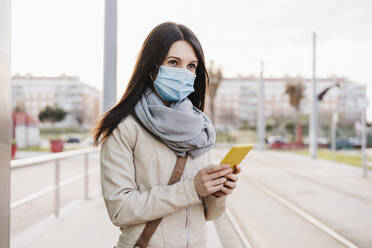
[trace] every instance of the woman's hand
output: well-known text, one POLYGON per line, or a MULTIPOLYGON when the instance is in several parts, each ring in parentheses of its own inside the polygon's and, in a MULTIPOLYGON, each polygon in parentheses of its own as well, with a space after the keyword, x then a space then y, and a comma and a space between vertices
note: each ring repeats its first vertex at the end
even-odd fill
POLYGON ((218 165, 211 165, 204 168, 198 171, 197 175, 195 176, 194 181, 195 188, 200 198, 216 192, 223 189, 223 184, 227 181, 228 177, 224 177, 233 172, 232 168, 226 164, 222 164, 218 165))
POLYGON ((236 165, 235 170, 233 173, 228 174, 224 176, 227 180, 224 184, 222 188, 218 191, 212 194, 217 197, 218 197, 226 195, 231 194, 236 187, 237 185, 238 175, 241 171, 241 169, 239 165, 236 165))

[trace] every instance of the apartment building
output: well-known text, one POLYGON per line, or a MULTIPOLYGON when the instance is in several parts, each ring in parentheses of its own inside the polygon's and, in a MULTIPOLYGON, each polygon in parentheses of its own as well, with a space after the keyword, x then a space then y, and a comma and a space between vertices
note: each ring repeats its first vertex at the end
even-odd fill
MULTIPOLYGON (((215 125, 217 129, 230 128, 235 128, 246 124, 251 126, 255 126, 257 121, 259 78, 251 77, 238 77, 234 78, 224 78, 221 82, 216 94, 214 105, 215 111, 215 125)), ((336 78, 321 78, 317 79, 317 92, 319 93, 328 87, 338 83, 341 87, 335 87, 328 91, 323 100, 319 104, 319 112, 320 116, 329 115, 334 111, 341 113, 344 121, 352 123, 360 118, 360 111, 358 108, 358 99, 366 96, 366 86, 358 84, 347 79, 335 77, 336 78)), ((311 100, 310 96, 311 84, 311 79, 305 78, 294 78, 285 77, 281 78, 264 78, 265 110, 265 115, 267 120, 278 118, 285 119, 293 118, 295 110, 289 103, 289 96, 285 93, 287 84, 294 81, 301 82, 304 87, 304 96, 300 103, 299 111, 303 114, 308 115, 310 111, 311 100)), ((208 107, 207 112, 210 111, 208 107)))
POLYGON ((68 112, 64 120, 59 123, 56 123, 56 126, 63 127, 74 127, 91 128, 99 114, 100 106, 100 93, 95 87, 80 81, 79 77, 75 76, 69 76, 64 74, 54 77, 45 77, 33 76, 29 74, 24 75, 16 74, 12 77, 12 106, 13 110, 17 106, 23 106, 27 113, 31 115, 33 119, 37 121, 39 126, 48 126, 51 124, 39 122, 38 115, 47 105, 52 106, 56 104, 68 112))

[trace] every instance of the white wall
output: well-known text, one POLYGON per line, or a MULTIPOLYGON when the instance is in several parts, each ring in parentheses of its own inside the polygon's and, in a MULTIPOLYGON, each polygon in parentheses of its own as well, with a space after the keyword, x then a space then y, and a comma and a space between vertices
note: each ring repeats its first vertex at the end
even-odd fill
POLYGON ((30 126, 28 126, 21 124, 23 125, 17 125, 15 128, 15 135, 18 149, 19 148, 25 148, 33 146, 39 146, 40 142, 40 131, 38 127, 34 125, 30 126))

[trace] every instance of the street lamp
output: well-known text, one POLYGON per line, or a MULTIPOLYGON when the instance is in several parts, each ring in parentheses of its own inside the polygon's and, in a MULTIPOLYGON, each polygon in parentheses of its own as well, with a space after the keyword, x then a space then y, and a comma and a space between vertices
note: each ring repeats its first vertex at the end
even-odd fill
POLYGON ((359 98, 358 101, 358 106, 361 111, 361 122, 362 126, 361 131, 361 139, 362 159, 362 165, 363 171, 362 175, 363 177, 367 177, 368 175, 367 160, 366 153, 366 145, 367 141, 366 132, 366 110, 368 106, 369 103, 367 98, 363 97, 365 98, 359 98))
POLYGON ((264 151, 265 147, 265 129, 266 125, 265 120, 265 104, 264 85, 264 80, 263 75, 264 67, 264 63, 262 60, 261 65, 260 79, 259 86, 259 93, 258 112, 258 121, 257 125, 258 131, 258 137, 259 149, 264 151))
POLYGON ((310 124, 310 128, 309 132, 310 140, 310 154, 314 160, 317 156, 318 140, 317 141, 318 123, 318 101, 316 95, 316 36, 315 31, 312 36, 313 38, 313 65, 312 63, 313 69, 313 74, 311 86, 311 99, 310 124))
MULTIPOLYGON (((335 159, 336 141, 336 133, 338 117, 338 111, 337 106, 336 108, 332 113, 331 135, 331 141, 332 157, 334 161, 335 159)), ((336 87, 340 87, 340 83, 336 83, 326 88, 320 93, 318 95, 318 101, 322 101, 324 97, 331 88, 336 87)))
MULTIPOLYGON (((368 174, 367 162, 366 151, 367 138, 366 135, 366 110, 368 106, 369 103, 367 98, 366 97, 362 97, 358 99, 358 108, 361 112, 361 142, 362 164, 362 171, 363 169, 362 176, 367 178, 368 174)), ((332 114, 332 151, 333 159, 335 158, 336 138, 336 128, 338 116, 338 111, 334 111, 332 114)), ((317 100, 322 101, 324 97, 331 88, 336 87, 340 87, 340 83, 335 83, 335 84, 328 87, 318 94, 317 100)), ((351 87, 354 88, 356 87, 351 87)))

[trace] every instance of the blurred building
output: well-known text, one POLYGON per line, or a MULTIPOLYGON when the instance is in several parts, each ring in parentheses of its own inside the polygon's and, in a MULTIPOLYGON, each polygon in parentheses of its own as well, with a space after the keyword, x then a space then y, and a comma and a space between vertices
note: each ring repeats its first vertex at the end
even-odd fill
MULTIPOLYGON (((253 76, 249 77, 223 78, 216 94, 214 106, 216 118, 215 125, 217 129, 234 128, 240 127, 244 125, 255 126, 257 121, 258 93, 258 88, 259 78, 253 76)), ((360 112, 358 108, 358 99, 362 97, 366 97, 366 86, 355 83, 345 78, 321 78, 317 80, 317 91, 320 92, 326 88, 339 82, 340 87, 333 87, 325 96, 323 101, 319 102, 319 109, 320 123, 324 116, 330 116, 333 111, 338 111, 342 116, 342 121, 346 122, 353 123, 360 118, 360 112)), ((302 83, 304 87, 304 95, 300 105, 300 112, 309 116, 311 103, 310 92, 311 79, 283 77, 284 78, 265 78, 265 115, 267 120, 278 120, 287 121, 292 119, 295 113, 295 109, 289 104, 289 96, 285 93, 287 84, 294 81, 302 83)), ((205 111, 208 112, 209 108, 205 111)))
POLYGON ((35 146, 39 146, 40 144, 40 131, 36 121, 28 114, 24 113, 17 113, 13 112, 12 115, 12 123, 13 127, 12 136, 16 141, 18 149, 19 148, 25 148, 35 146))
POLYGON ((12 78, 12 106, 13 110, 16 106, 20 106, 38 122, 40 126, 49 126, 49 123, 39 123, 38 115, 47 105, 52 106, 56 104, 68 112, 64 120, 55 125, 59 127, 74 127, 91 128, 99 114, 99 91, 94 87, 80 81, 79 77, 75 76, 70 76, 63 74, 61 76, 53 77, 38 77, 27 74, 25 75, 16 74, 12 78))

